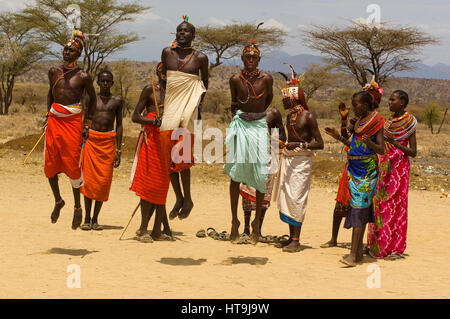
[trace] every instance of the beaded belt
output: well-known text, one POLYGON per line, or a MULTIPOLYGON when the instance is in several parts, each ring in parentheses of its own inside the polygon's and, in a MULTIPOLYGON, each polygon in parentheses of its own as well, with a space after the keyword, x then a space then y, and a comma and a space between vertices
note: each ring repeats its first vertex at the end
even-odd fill
POLYGON ((353 156, 347 155, 347 159, 350 160, 358 160, 365 159, 374 158, 375 160, 376 156, 377 155, 361 156, 353 156))

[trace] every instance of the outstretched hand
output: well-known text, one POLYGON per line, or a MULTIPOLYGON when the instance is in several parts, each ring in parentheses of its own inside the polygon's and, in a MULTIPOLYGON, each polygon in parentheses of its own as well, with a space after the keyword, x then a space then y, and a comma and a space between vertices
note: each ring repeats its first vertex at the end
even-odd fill
POLYGON ((325 127, 325 132, 329 135, 333 137, 334 139, 338 140, 340 136, 340 135, 336 128, 334 127, 325 127))

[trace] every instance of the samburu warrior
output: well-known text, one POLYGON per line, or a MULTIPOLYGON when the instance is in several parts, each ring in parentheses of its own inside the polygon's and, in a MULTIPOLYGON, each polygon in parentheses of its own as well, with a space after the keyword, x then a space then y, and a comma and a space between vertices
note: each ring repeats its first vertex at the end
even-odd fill
POLYGON ((50 87, 47 100, 48 115, 45 131, 45 161, 44 168, 45 174, 49 181, 55 200, 55 205, 51 217, 52 223, 56 223, 65 203, 60 194, 58 179, 58 173, 64 173, 69 177, 72 186, 75 204, 74 214, 72 224, 72 229, 78 228, 82 221, 82 210, 80 202, 80 188, 84 182, 80 165, 80 158, 82 147, 89 135, 89 130, 92 124, 92 118, 95 112, 96 95, 91 77, 76 64, 83 50, 83 42, 84 36, 80 31, 75 30, 72 37, 65 45, 63 51, 63 65, 59 67, 52 67, 48 73, 50 87), (83 107, 81 100, 84 91, 89 98, 89 104, 85 113, 84 124, 82 119, 83 107))
POLYGON ((190 169, 194 163, 193 151, 194 137, 194 120, 199 118, 199 105, 203 100, 208 84, 208 57, 191 46, 195 36, 195 27, 188 21, 188 17, 184 16, 184 21, 176 27, 176 41, 162 51, 162 74, 165 79, 165 108, 160 129, 161 133, 161 144, 163 155, 168 166, 171 183, 176 196, 176 202, 169 216, 170 220, 176 217, 183 219, 188 217, 194 205, 192 200, 190 186, 190 169))

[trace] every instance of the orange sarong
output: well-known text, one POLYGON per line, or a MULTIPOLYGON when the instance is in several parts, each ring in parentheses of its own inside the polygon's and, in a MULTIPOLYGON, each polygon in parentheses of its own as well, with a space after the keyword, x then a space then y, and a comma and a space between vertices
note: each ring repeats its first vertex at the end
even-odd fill
POLYGON ((340 179, 339 184, 337 195, 335 200, 340 203, 346 206, 349 206, 350 192, 348 184, 347 169, 347 165, 346 165, 340 179))
POLYGON ((83 183, 82 171, 79 167, 79 162, 81 150, 82 136, 82 106, 78 105, 65 106, 53 102, 49 115, 45 135, 44 167, 44 171, 47 178, 51 178, 60 173, 66 174, 70 179, 73 188, 77 188, 81 187, 83 183))
MULTIPOLYGON (((130 180, 131 182, 130 190, 135 192, 142 199, 156 205, 165 205, 167 197, 170 181, 167 171, 168 171, 167 165, 163 158, 161 147, 159 128, 153 125, 145 125, 145 130, 147 137, 148 146, 144 140, 144 135, 142 131, 139 136, 136 148, 134 161, 130 180)), ((147 118, 156 118, 156 113, 148 113, 147 118)))
POLYGON ((160 133, 161 146, 165 163, 167 164, 169 174, 175 172, 180 172, 187 169, 191 168, 194 164, 193 147, 194 149, 194 134, 180 127, 179 130, 183 130, 186 136, 190 134, 190 145, 182 145, 187 142, 182 139, 184 135, 180 135, 178 140, 171 140, 173 130, 164 131, 160 133), (184 154, 183 150, 188 150, 191 154, 184 154))
POLYGON ((81 193, 85 196, 93 200, 104 202, 108 200, 112 181, 114 160, 115 156, 116 140, 116 132, 101 132, 90 130, 88 139, 86 141, 84 148, 82 159, 82 166, 84 182, 84 185, 81 189, 81 193))

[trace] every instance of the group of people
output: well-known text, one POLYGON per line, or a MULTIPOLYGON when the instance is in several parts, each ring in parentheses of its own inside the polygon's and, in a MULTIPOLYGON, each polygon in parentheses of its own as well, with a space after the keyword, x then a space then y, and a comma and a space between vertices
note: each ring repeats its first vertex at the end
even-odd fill
MULTIPOLYGON (((272 198, 276 201, 281 220, 289 225, 289 238, 277 244, 285 252, 300 252, 300 233, 305 217, 311 180, 313 151, 325 148, 315 115, 309 110, 301 85, 302 77, 298 77, 293 68, 291 78, 281 91, 283 106, 288 112, 285 126, 279 110, 270 106, 274 95, 272 76, 257 69, 262 55, 254 39, 242 51, 243 70, 230 78, 231 108, 232 118, 225 141, 227 152, 223 169, 230 178, 230 199, 232 218, 230 238, 232 243, 238 243, 245 237, 254 244, 261 240, 261 228, 265 214, 272 198), (241 196, 245 222, 243 235, 239 233, 238 201, 241 196), (251 211, 255 211, 254 220, 250 223, 251 211)), ((342 121, 340 133, 333 127, 325 127, 325 132, 346 145, 347 163, 340 179, 333 219, 332 239, 321 247, 333 247, 337 245, 337 237, 342 218, 346 218, 344 228, 353 228, 351 252, 340 260, 350 267, 361 261, 364 251, 363 239, 366 226, 369 222, 368 251, 373 257, 402 256, 406 247, 407 201, 409 177, 409 156, 415 157, 417 151, 415 135, 416 118, 404 110, 408 104, 408 95, 400 90, 393 92, 389 100, 389 108, 394 114, 387 122, 376 110, 384 93, 373 80, 351 98, 354 116, 347 125, 349 111, 343 103, 339 106, 342 121)), ((156 68, 157 79, 143 89, 131 120, 143 126, 136 145, 129 189, 140 197, 141 223, 135 238, 143 243, 158 240, 173 240, 168 220, 187 218, 194 207, 190 187, 190 169, 193 165, 194 121, 201 119, 201 105, 208 87, 208 57, 191 46, 195 36, 195 28, 186 18, 177 28, 175 41, 162 51, 161 61, 156 68), (170 183, 177 198, 173 208, 168 215, 165 206, 170 183), (153 230, 149 233, 148 224, 155 211, 153 230)), ((83 34, 76 30, 63 49, 63 67, 50 69, 47 119, 45 127, 45 171, 55 198, 55 204, 51 217, 52 224, 56 222, 65 203, 59 192, 58 173, 65 173, 71 180, 75 203, 72 229, 102 230, 97 220, 103 203, 108 200, 114 168, 120 166, 122 133, 122 98, 112 96, 110 89, 114 82, 113 74, 107 70, 100 71, 96 79, 101 91, 96 95, 91 77, 76 65, 83 50, 83 34), (85 216, 83 224, 80 191, 84 194, 85 216), (82 104, 83 92, 89 99, 85 108, 82 104), (95 199, 94 211, 91 219, 91 206, 95 199)))

